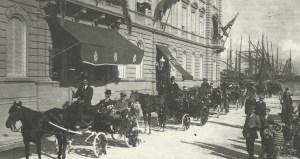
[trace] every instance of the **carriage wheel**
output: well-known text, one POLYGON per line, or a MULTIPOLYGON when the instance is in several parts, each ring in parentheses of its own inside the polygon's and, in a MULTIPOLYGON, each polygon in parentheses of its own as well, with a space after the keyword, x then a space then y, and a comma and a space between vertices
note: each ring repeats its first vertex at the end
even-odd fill
POLYGON ((182 118, 182 126, 184 129, 185 130, 189 129, 191 121, 191 118, 189 114, 184 114, 182 118))
POLYGON ((129 148, 133 147, 134 146, 130 144, 130 137, 126 137, 124 134, 124 139, 125 145, 129 148))
POLYGON ((106 154, 106 151, 107 139, 104 133, 97 133, 97 134, 94 139, 93 142, 93 150, 96 157, 100 157, 102 153, 105 154, 106 154))
POLYGON ((208 120, 209 112, 207 108, 205 109, 203 109, 201 115, 201 125, 205 125, 208 120))

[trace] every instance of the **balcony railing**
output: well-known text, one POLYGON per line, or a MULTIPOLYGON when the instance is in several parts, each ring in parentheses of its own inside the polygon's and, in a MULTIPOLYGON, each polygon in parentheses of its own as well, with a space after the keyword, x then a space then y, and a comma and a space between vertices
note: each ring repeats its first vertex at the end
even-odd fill
MULTIPOLYGON (((177 37, 185 39, 204 44, 207 43, 207 40, 211 41, 210 43, 216 46, 222 44, 219 42, 214 41, 209 38, 206 38, 195 33, 187 31, 188 30, 181 29, 166 23, 158 21, 154 21, 153 17, 140 13, 134 10, 129 9, 129 13, 131 17, 133 23, 139 24, 140 25, 145 26, 165 32, 177 37)), ((111 2, 103 0, 99 0, 97 4, 95 0, 68 0, 71 1, 80 2, 80 3, 96 7, 101 11, 107 11, 108 14, 113 13, 118 15, 122 15, 123 13, 122 9, 120 5, 116 5, 111 2)))

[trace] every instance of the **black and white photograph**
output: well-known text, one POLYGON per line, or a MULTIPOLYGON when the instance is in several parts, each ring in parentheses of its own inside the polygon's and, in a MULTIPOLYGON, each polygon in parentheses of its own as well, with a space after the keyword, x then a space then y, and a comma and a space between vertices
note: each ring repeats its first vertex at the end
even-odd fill
POLYGON ((300 159, 300 69, 300 0, 0 0, 0 159, 234 159, 300 159))

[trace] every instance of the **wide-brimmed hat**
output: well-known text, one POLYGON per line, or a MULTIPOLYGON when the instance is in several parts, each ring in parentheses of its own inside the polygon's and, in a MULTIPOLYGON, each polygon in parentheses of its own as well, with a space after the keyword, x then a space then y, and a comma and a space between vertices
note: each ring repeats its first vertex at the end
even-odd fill
POLYGON ((111 89, 110 91, 109 89, 105 91, 105 94, 107 94, 111 95, 111 89))

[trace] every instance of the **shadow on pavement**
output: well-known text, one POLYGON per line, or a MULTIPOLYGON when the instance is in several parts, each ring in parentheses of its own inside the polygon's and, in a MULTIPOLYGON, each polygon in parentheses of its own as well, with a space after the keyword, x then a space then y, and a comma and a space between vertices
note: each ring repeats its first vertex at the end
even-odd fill
POLYGON ((234 125, 220 122, 212 121, 206 121, 209 123, 218 124, 219 125, 226 126, 230 127, 235 128, 243 129, 243 126, 239 125, 234 125))
MULTIPOLYGON (((25 152, 24 147, 18 147, 20 148, 16 148, 9 150, 1 152, 0 153, 0 158, 7 159, 18 159, 25 158, 25 152)), ((47 156, 47 157, 52 159, 56 159, 57 158, 52 156, 54 156, 58 155, 57 154, 55 146, 55 143, 50 141, 46 139, 45 138, 42 142, 42 159, 43 157, 43 156, 47 156)), ((31 144, 30 147, 30 156, 34 155, 37 156, 36 151, 36 146, 35 144, 31 144)))
POLYGON ((201 148, 206 149, 211 151, 213 151, 209 153, 211 154, 218 157, 222 157, 228 159, 240 159, 247 158, 248 155, 245 153, 239 152, 222 146, 211 144, 209 144, 201 142, 196 142, 190 143, 192 142, 180 141, 183 143, 189 144, 201 147, 201 148))

